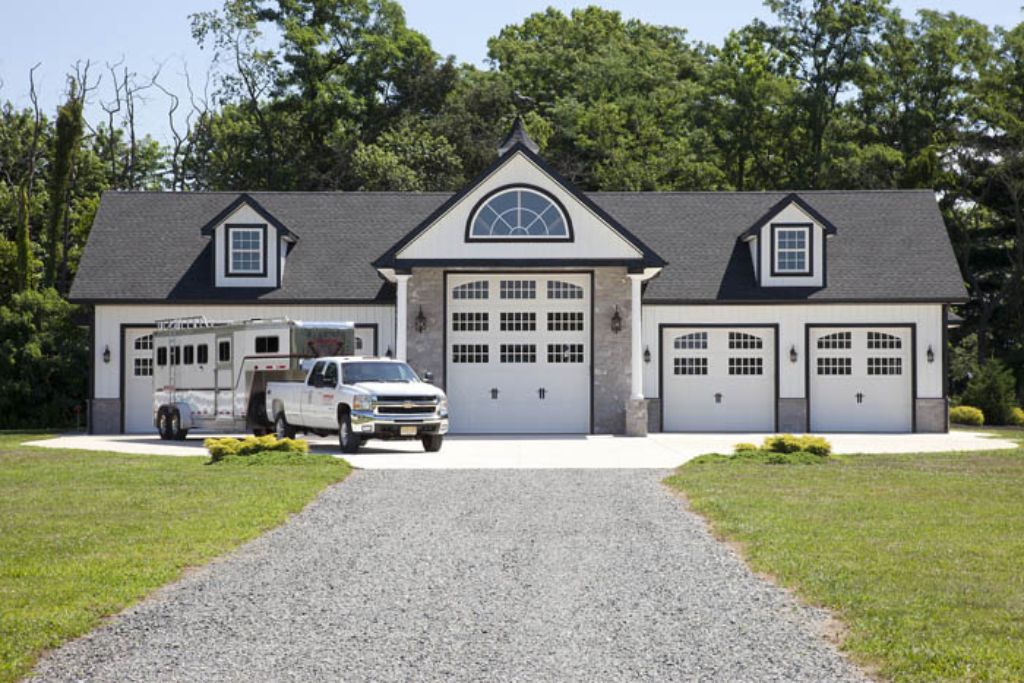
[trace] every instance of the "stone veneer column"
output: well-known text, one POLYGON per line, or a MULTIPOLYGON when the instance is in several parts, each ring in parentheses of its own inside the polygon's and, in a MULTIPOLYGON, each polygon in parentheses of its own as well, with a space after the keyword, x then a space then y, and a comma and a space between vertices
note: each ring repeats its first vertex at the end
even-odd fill
POLYGON ((415 269, 413 275, 408 284, 407 297, 408 314, 405 328, 407 361, 414 370, 422 376, 428 372, 433 375, 435 384, 442 388, 446 388, 445 367, 445 352, 443 338, 445 322, 443 315, 445 293, 443 271, 440 267, 427 269, 415 269), (426 320, 425 328, 421 333, 415 329, 415 319, 421 310, 426 320))
POLYGON ((591 322, 593 326, 593 371, 594 433, 626 434, 626 408, 631 392, 631 334, 634 312, 631 305, 631 283, 624 268, 597 268, 594 272, 594 314, 591 322), (611 331, 611 320, 617 307, 624 326, 618 334, 611 331))

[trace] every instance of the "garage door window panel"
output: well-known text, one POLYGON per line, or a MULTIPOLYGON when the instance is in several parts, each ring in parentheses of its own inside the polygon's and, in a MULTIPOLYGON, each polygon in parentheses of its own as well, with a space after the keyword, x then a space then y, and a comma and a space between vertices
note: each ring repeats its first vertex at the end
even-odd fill
POLYGON ((504 364, 527 364, 536 362, 536 344, 500 344, 500 362, 504 364))
POLYGON ((707 339, 707 332, 697 332, 676 337, 673 342, 674 349, 696 349, 703 350, 708 348, 707 339))
POLYGON ((584 344, 577 344, 568 343, 566 344, 547 344, 547 362, 552 364, 581 363, 584 361, 584 344))
POLYGON ((452 289, 452 298, 456 300, 485 300, 489 298, 489 282, 485 280, 469 282, 457 286, 452 289))
POLYGON ((852 334, 848 330, 847 332, 838 332, 824 335, 817 340, 817 349, 852 349, 852 334))
POLYGON ((515 332, 530 331, 536 331, 536 312, 502 312, 500 315, 500 331, 511 331, 515 332))
POLYGON ((135 358, 134 361, 133 374, 137 377, 145 377, 152 376, 153 372, 153 362, 152 358, 135 358))
POLYGON ((735 376, 763 375, 763 359, 759 357, 730 357, 728 360, 728 375, 735 376))
POLYGON ((583 299, 583 288, 572 283, 559 280, 547 280, 547 298, 555 300, 574 300, 583 299))
POLYGON ((500 298, 504 300, 532 299, 536 299, 536 281, 532 280, 501 280, 499 286, 500 298))
POLYGON ((902 339, 898 336, 886 333, 869 331, 867 335, 867 347, 869 350, 890 349, 902 349, 902 339))
POLYGON ((489 330, 489 314, 485 312, 454 312, 452 318, 452 331, 457 332, 477 332, 489 330))
POLYGON ((729 332, 728 337, 728 346, 730 350, 743 349, 763 349, 763 341, 761 337, 741 332, 729 332))
POLYGON ((452 348, 452 363, 468 364, 489 363, 489 345, 485 344, 455 344, 452 348))
POLYGON ((547 312, 547 331, 584 331, 584 316, 583 312, 573 312, 547 312))
POLYGON ((821 376, 847 376, 852 374, 852 359, 848 357, 819 357, 817 360, 817 374, 821 376))
POLYGON ((677 357, 673 359, 673 371, 675 375, 708 375, 708 359, 705 357, 677 357))
POLYGON ((867 373, 870 376, 887 375, 902 375, 902 358, 896 357, 869 357, 867 360, 867 373))

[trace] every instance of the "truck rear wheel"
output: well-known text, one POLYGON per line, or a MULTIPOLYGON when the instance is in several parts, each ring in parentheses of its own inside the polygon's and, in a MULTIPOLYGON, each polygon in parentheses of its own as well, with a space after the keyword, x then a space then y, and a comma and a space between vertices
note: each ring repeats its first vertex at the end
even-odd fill
POLYGON ((362 444, 362 438, 353 432, 351 424, 351 417, 349 413, 345 413, 339 417, 339 444, 343 453, 350 454, 354 454, 362 444))
POLYGON ((439 434, 434 435, 426 435, 422 437, 422 441, 425 452, 438 452, 442 447, 444 436, 439 434))
POLYGON ((157 419, 157 427, 159 436, 163 440, 171 440, 173 437, 173 433, 171 427, 171 420, 169 412, 166 407, 161 407, 158 412, 157 419))
POLYGON ((275 436, 279 439, 294 439, 296 435, 296 429, 288 423, 284 412, 280 412, 277 416, 275 422, 275 436))
POLYGON ((181 418, 178 410, 173 408, 168 411, 170 419, 170 427, 171 439, 179 441, 185 441, 189 430, 182 428, 181 418))

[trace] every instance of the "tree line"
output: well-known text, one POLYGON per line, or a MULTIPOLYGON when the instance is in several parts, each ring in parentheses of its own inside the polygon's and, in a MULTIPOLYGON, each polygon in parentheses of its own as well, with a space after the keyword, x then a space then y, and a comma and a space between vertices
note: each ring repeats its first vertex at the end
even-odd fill
MULTIPOLYGON (((990 27, 962 15, 925 10, 907 18, 885 0, 765 0, 773 18, 737 27, 717 45, 690 40, 684 28, 653 25, 593 6, 566 13, 553 9, 533 14, 489 38, 486 68, 463 64, 435 52, 426 36, 407 25, 401 6, 393 0, 227 0, 220 9, 191 15, 191 39, 213 55, 213 67, 201 84, 190 76, 184 93, 170 92, 159 71, 143 75, 124 64, 77 64, 69 75, 63 104, 53 113, 38 108, 33 73, 28 74, 31 107, 0 102, 0 345, 0 382, 21 388, 0 398, 0 425, 27 391, 38 406, 55 382, 72 402, 84 396, 85 386, 60 384, 85 343, 72 332, 74 309, 64 302, 103 190, 455 190, 492 161, 496 143, 521 114, 547 160, 582 189, 635 191, 932 188, 935 192, 970 294, 962 327, 954 333, 953 388, 961 392, 982 367, 1007 365, 1024 381, 1024 27, 990 27), (138 110, 166 101, 170 140, 161 142, 136 126, 138 110), (100 105, 97 121, 83 116, 86 103, 100 105), (42 319, 72 321, 47 333, 42 319), (70 351, 61 346, 60 334, 72 339, 70 351)), ((61 402, 50 419, 73 404, 61 402)))

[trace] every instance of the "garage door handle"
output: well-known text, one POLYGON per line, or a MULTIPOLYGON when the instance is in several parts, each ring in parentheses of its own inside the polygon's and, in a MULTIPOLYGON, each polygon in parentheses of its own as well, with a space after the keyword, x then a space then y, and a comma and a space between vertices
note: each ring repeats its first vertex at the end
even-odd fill
POLYGON ((542 387, 538 389, 538 395, 541 400, 545 399, 546 397, 546 389, 542 387))
POLYGON ((855 395, 857 403, 859 404, 863 403, 864 395, 862 392, 859 392, 855 395))
POLYGON ((719 392, 714 395, 716 405, 717 404, 721 404, 722 402, 723 394, 719 392))
POLYGON ((492 400, 497 400, 499 395, 499 389, 497 388, 492 388, 490 391, 491 396, 492 400))

